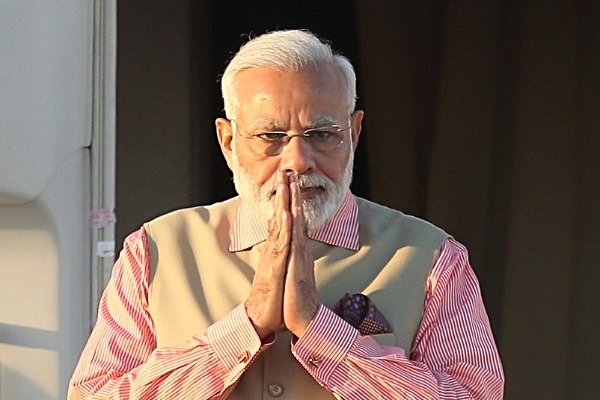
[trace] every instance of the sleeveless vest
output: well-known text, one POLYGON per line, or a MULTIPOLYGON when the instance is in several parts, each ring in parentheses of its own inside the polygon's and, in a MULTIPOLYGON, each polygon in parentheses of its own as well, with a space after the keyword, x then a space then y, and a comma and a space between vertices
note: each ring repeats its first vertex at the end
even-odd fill
MULTIPOLYGON (((190 337, 205 332, 208 327, 243 302, 248 295, 263 242, 248 250, 232 253, 228 251, 230 231, 235 220, 239 201, 238 197, 213 205, 180 210, 165 215, 145 224, 150 249, 151 267, 151 279, 149 289, 149 309, 154 323, 158 347, 185 345, 190 337)), ((316 285, 321 303, 330 308, 346 293, 362 293, 370 297, 392 326, 393 333, 373 336, 380 344, 402 347, 408 354, 420 323, 425 297, 426 281, 441 246, 447 235, 440 229, 422 220, 356 197, 358 206, 360 250, 354 251, 310 240, 310 245, 315 262, 316 285)), ((290 352, 290 333, 278 332, 276 342, 256 360, 243 375, 229 399, 274 399, 268 388, 275 385, 283 390, 276 394, 282 399, 333 399, 334 395, 322 387, 307 373, 290 352)))

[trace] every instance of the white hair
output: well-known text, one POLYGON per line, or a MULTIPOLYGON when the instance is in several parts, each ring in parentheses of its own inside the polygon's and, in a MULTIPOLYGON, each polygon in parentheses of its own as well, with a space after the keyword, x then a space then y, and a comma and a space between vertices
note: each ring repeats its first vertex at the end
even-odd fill
POLYGON ((266 67, 281 71, 297 71, 308 66, 317 66, 323 64, 331 64, 338 68, 342 74, 346 85, 346 97, 348 114, 353 113, 356 103, 356 76, 353 66, 347 58, 339 54, 334 53, 329 44, 321 40, 309 31, 303 30, 281 30, 267 33, 252 39, 243 45, 231 60, 225 70, 221 80, 221 88, 226 118, 234 119, 239 102, 235 93, 234 84, 235 78, 238 73, 246 69, 260 67, 266 67))

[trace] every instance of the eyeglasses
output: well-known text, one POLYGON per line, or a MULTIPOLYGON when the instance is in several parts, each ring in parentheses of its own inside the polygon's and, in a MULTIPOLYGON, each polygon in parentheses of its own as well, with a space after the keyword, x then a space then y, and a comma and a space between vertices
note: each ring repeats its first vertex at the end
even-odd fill
POLYGON ((241 127, 233 118, 230 122, 239 128, 238 134, 245 139, 251 139, 251 150, 258 154, 263 154, 267 156, 279 155, 290 140, 295 137, 301 137, 309 144, 311 148, 318 152, 326 152, 331 151, 339 147, 344 142, 344 132, 351 130, 351 127, 342 128, 340 125, 332 125, 308 129, 301 133, 288 135, 285 131, 270 131, 266 132, 250 133, 241 127), (245 132, 248 135, 241 135, 240 130, 245 132))

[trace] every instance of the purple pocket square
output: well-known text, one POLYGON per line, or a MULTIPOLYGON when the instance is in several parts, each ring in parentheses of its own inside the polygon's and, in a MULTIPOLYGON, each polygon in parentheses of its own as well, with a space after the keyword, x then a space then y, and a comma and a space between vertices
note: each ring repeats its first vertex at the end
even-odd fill
POLYGON ((371 335, 388 333, 392 332, 391 326, 385 317, 377 308, 371 299, 360 293, 349 294, 347 293, 334 305, 334 312, 354 327, 358 329, 361 335, 371 335))

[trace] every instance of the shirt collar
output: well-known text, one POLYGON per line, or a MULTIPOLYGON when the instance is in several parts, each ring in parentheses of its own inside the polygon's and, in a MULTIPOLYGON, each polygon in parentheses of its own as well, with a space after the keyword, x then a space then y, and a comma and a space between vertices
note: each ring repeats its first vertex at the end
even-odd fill
MULTIPOLYGON (((355 251, 359 249, 359 234, 358 209, 355 197, 349 190, 342 203, 334 215, 322 226, 313 232, 309 233, 309 238, 318 241, 334 246, 342 247, 355 251)), ((230 233, 230 241, 229 251, 234 252, 245 250, 267 239, 267 222, 262 220, 252 212, 248 205, 241 201, 238 210, 236 220, 230 233)))

